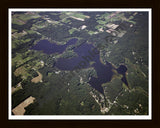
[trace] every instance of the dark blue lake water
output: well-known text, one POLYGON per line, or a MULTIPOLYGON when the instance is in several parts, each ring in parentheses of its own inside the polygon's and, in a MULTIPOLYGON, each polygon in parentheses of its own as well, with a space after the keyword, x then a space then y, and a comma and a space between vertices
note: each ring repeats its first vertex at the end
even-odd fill
POLYGON ((66 47, 69 45, 75 44, 76 43, 78 39, 74 38, 70 40, 66 43, 68 44, 62 45, 58 45, 54 43, 51 43, 47 40, 42 40, 40 41, 35 45, 30 49, 38 50, 42 51, 47 54, 57 53, 61 53, 65 51, 66 47))
POLYGON ((106 65, 102 64, 100 61, 99 55, 99 51, 90 44, 84 43, 79 47, 74 49, 74 52, 77 53, 78 56, 73 58, 67 59, 62 58, 58 59, 57 64, 56 62, 56 67, 57 67, 62 70, 72 70, 86 68, 93 66, 97 73, 98 78, 92 77, 90 78, 89 84, 94 88, 103 94, 104 93, 103 89, 101 85, 111 80, 113 74, 112 72, 112 68, 111 64, 110 64, 106 62, 106 65), (90 66, 89 62, 94 61, 95 63, 91 65, 90 66))
POLYGON ((117 69, 117 71, 118 73, 123 75, 122 79, 121 79, 128 87, 128 81, 127 83, 126 74, 125 76, 127 69, 128 68, 124 65, 120 65, 117 69))
MULTIPOLYGON (((103 89, 101 85, 111 80, 113 74, 112 69, 112 67, 110 63, 106 62, 106 65, 102 64, 100 61, 99 51, 91 44, 84 43, 78 47, 74 49, 74 52, 78 55, 77 57, 69 58, 70 59, 64 58, 59 58, 56 63, 55 66, 61 70, 74 70, 91 67, 92 66, 96 70, 97 74, 97 78, 93 77, 92 76, 90 80, 88 83, 94 88, 98 91, 103 94, 104 93, 103 89), (93 61, 96 62, 91 65, 89 63, 90 61, 93 61)), ((75 44, 75 43, 79 40, 75 38, 70 40, 64 45, 59 45, 51 43, 50 42, 46 40, 42 40, 40 41, 34 46, 30 49, 38 50, 42 50, 44 53, 48 54, 57 53, 55 52, 60 53, 64 52, 67 46, 75 44)))

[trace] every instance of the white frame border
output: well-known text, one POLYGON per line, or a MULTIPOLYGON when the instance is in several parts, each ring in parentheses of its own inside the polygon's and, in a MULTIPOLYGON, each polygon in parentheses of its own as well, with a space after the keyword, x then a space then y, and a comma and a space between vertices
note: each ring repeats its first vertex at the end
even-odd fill
POLYGON ((74 9, 67 8, 63 9, 57 8, 52 9, 44 8, 24 8, 26 9, 18 8, 9 8, 8 11, 8 15, 9 19, 8 26, 9 31, 8 32, 8 42, 9 40, 8 49, 8 63, 9 61, 8 68, 8 75, 9 73, 8 80, 8 119, 11 120, 151 120, 152 118, 152 43, 151 45, 152 39, 152 9, 150 8, 141 9, 139 8, 107 8, 109 9, 103 8, 94 8, 90 9, 86 8, 85 9, 79 8, 72 8, 74 9), (148 39, 149 43, 149 50, 148 55, 149 53, 149 60, 148 58, 149 64, 149 88, 149 109, 149 115, 117 115, 92 115, 88 116, 82 115, 54 115, 50 116, 46 115, 42 116, 44 115, 24 115, 22 116, 12 115, 11 106, 11 83, 11 62, 12 64, 11 57, 11 17, 12 19, 11 15, 12 11, 22 11, 20 12, 27 11, 41 11, 45 12, 50 11, 58 12, 65 11, 105 11, 123 11, 127 12, 128 11, 133 12, 137 11, 142 12, 148 12, 149 16, 149 27, 148 25, 149 31, 149 35, 148 39))

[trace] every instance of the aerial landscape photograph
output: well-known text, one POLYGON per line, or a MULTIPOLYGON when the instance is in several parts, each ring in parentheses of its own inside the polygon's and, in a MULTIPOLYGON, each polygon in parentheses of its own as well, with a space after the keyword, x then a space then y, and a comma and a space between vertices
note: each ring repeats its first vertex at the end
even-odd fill
POLYGON ((41 116, 48 115, 52 116, 65 115, 65 116, 72 115, 108 116, 109 115, 136 116, 140 115, 145 116, 149 115, 149 96, 150 98, 149 88, 149 11, 138 11, 114 10, 116 11, 106 10, 102 11, 96 10, 92 11, 84 10, 46 10, 28 10, 18 11, 13 9, 10 14, 11 21, 10 24, 10 56, 11 62, 10 67, 10 77, 11 81, 9 87, 10 103, 11 107, 9 109, 11 116, 24 115, 22 116, 28 115, 32 116, 37 115, 41 116))

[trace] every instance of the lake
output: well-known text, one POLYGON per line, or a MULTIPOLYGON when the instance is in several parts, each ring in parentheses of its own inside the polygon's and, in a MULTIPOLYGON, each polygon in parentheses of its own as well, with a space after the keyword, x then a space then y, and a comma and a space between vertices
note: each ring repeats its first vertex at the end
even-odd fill
POLYGON ((74 38, 70 40, 66 43, 68 44, 62 45, 58 45, 55 43, 51 43, 47 40, 41 40, 35 45, 30 49, 32 49, 42 51, 47 54, 57 53, 61 53, 65 51, 66 47, 69 45, 75 44, 76 43, 78 39, 74 38))
MULTIPOLYGON (((91 67, 94 67, 97 73, 97 78, 93 77, 92 76, 88 83, 94 88, 101 93, 104 94, 104 91, 101 85, 104 83, 109 82, 111 79, 113 74, 112 70, 112 66, 110 63, 106 62, 106 65, 105 65, 100 62, 100 58, 99 51, 91 44, 84 43, 78 47, 73 49, 74 51, 77 55, 77 57, 67 58, 59 58, 56 63, 55 65, 58 69, 63 70, 68 70, 72 71, 73 70, 91 67), (91 60, 93 62, 94 60, 94 62, 91 66, 90 64, 91 60)), ((58 45, 55 43, 51 43, 47 40, 42 40, 40 41, 35 45, 30 49, 38 50, 42 51, 47 54, 58 53, 63 53, 68 46, 70 45, 77 44, 75 43, 79 40, 75 38, 72 38, 74 39, 70 39, 65 45, 58 45)), ((123 66, 117 69, 117 71, 121 74, 124 70, 126 73, 126 68, 123 66)), ((121 80, 125 82, 125 77, 124 76, 121 80)))
POLYGON ((120 65, 117 69, 117 71, 118 73, 123 75, 122 79, 121 79, 128 87, 128 81, 127 83, 126 75, 127 67, 124 65, 120 65))

